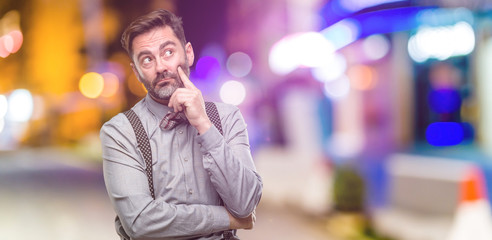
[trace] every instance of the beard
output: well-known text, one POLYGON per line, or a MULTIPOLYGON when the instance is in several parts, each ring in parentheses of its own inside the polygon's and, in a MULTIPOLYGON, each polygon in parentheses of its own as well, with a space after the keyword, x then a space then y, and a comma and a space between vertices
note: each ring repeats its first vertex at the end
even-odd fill
MULTIPOLYGON (((143 80, 142 82, 144 86, 152 97, 157 100, 161 100, 168 101, 172 95, 176 90, 176 89, 184 87, 184 85, 179 76, 177 72, 170 72, 166 71, 158 73, 157 74, 153 81, 149 81, 141 76, 139 77, 143 80), (157 89, 157 85, 161 79, 165 78, 171 78, 175 80, 164 85, 157 89)), ((184 65, 180 66, 189 77, 190 70, 189 66, 186 62, 184 65)))

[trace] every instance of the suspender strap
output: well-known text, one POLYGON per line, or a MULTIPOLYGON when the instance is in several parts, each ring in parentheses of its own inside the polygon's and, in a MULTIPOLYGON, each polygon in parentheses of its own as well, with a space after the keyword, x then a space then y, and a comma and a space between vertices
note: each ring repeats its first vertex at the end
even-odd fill
POLYGON ((124 113, 130 122, 135 133, 137 141, 137 146, 140 150, 143 155, 145 161, 146 169, 145 169, 148 181, 149 188, 153 199, 155 199, 154 189, 153 185, 152 162, 152 154, 150 145, 148 137, 146 132, 140 120, 133 110, 131 109, 124 113))
POLYGON ((205 102, 206 113, 211 121, 221 134, 222 136, 223 134, 223 132, 219 114, 216 106, 213 102, 205 102))

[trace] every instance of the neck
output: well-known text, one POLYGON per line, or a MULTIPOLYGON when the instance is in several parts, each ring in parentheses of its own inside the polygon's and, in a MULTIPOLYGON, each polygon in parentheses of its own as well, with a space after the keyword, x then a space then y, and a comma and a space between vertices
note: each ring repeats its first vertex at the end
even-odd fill
POLYGON ((168 106, 169 102, 168 98, 167 100, 162 99, 158 99, 153 96, 150 94, 148 95, 155 101, 163 105, 168 106))

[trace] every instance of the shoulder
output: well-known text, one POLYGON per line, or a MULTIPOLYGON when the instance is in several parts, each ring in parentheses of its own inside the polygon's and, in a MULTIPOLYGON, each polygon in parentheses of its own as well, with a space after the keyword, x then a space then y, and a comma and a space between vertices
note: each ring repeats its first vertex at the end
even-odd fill
MULTIPOLYGON (((121 112, 116 115, 106 122, 105 122, 101 128, 101 134, 103 134, 103 132, 110 133, 116 131, 126 135, 127 132, 131 132, 132 128, 130 123, 128 119, 125 115, 124 112, 121 112)), ((138 103, 131 108, 136 114, 140 118, 143 113, 144 109, 143 106, 142 101, 139 101, 138 103)))

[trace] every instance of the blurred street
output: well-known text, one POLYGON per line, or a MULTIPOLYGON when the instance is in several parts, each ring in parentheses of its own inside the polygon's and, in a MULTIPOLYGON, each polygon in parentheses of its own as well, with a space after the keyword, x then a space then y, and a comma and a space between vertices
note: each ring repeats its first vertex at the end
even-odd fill
MULTIPOLYGON (((97 240, 118 239, 113 227, 114 214, 105 190, 100 164, 96 162, 84 161, 70 152, 51 149, 38 149, 0 153, 0 232, 3 240, 29 240, 33 239, 42 240, 97 240)), ((321 224, 286 211, 277 207, 268 207, 260 204, 257 214, 257 221, 254 231, 240 231, 241 239, 308 239, 312 240, 331 239, 326 236, 326 229, 321 224)))

